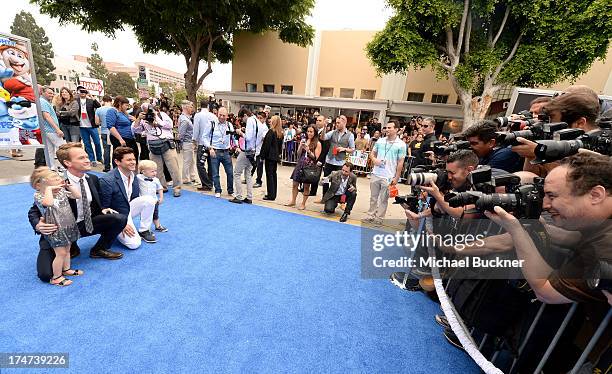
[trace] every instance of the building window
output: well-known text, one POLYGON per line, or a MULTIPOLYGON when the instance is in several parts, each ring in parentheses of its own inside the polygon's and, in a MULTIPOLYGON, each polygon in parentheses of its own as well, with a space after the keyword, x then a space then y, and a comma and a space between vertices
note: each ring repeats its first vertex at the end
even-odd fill
POLYGON ((320 90, 320 96, 323 97, 333 97, 334 89, 335 88, 331 88, 321 87, 320 90))
POLYGON ((281 94, 293 95, 293 86, 291 85, 282 85, 281 88, 281 94))
POLYGON ((246 92, 257 92, 257 84, 255 83, 246 83, 246 92))
POLYGON ((272 84, 264 84, 263 87, 263 92, 266 93, 274 93, 275 89, 275 86, 272 84))
POLYGON ((354 89, 345 88, 341 88, 340 91, 340 97, 343 98, 353 98, 354 96, 354 89))
POLYGON ((449 96, 450 95, 446 95, 432 94, 432 97, 431 102, 434 103, 439 103, 446 104, 448 100, 449 96))
POLYGON ((408 94, 407 101, 422 102, 423 102, 424 98, 424 93, 410 92, 408 94))
POLYGON ((376 90, 368 90, 362 89, 361 91, 360 98, 362 99, 375 100, 376 90))

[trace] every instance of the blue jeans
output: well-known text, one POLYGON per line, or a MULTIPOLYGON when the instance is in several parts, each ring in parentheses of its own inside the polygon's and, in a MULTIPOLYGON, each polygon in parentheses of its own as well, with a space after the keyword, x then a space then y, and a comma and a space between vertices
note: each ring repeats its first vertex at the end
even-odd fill
POLYGON ((211 169, 213 177, 213 182, 215 190, 215 193, 220 193, 222 192, 219 173, 220 165, 222 162, 227 178, 228 193, 231 194, 233 193, 233 167, 231 158, 230 154, 228 150, 216 150, 216 157, 211 157, 211 169))
POLYGON ((98 161, 102 163, 103 159, 98 128, 90 128, 80 127, 80 131, 82 140, 89 158, 91 162, 98 161), (92 138, 95 146, 95 158, 91 143, 92 138))
POLYGON ((102 133, 104 134, 101 134, 102 141, 102 145, 104 152, 104 169, 110 169, 111 167, 111 161, 110 163, 111 155, 111 143, 107 141, 107 134, 102 133))

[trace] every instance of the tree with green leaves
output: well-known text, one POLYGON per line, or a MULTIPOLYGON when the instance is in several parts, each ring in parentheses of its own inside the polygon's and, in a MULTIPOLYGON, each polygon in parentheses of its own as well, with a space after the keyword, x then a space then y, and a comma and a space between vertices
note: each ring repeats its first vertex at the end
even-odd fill
POLYGON ((108 75, 109 73, 106 67, 102 58, 98 52, 98 46, 95 42, 91 44, 91 48, 93 52, 90 57, 87 58, 87 69, 89 73, 90 77, 102 80, 106 88, 108 81, 108 75))
POLYGON ((379 73, 403 73, 412 68, 434 67, 440 78, 448 78, 462 103, 464 119, 464 129, 485 116, 496 92, 504 85, 533 86, 548 85, 575 78, 588 71, 594 60, 605 57, 612 34, 612 7, 609 0, 509 0, 505 1, 489 0, 387 0, 388 5, 396 11, 382 31, 377 33, 366 49, 368 56, 379 73))
POLYGON ((56 79, 56 75, 52 72, 55 70, 52 59, 54 58, 53 46, 46 35, 45 30, 36 24, 34 17, 28 12, 22 11, 16 14, 10 29, 12 34, 24 37, 30 39, 33 56, 36 78, 38 84, 47 85, 56 79))
POLYGON ((135 82, 128 73, 124 72, 117 73, 108 73, 108 83, 105 87, 105 93, 109 95, 114 96, 120 95, 126 97, 134 98, 137 96, 137 92, 135 82))
POLYGON ((110 36, 127 26, 133 30, 144 52, 180 54, 184 57, 187 68, 185 75, 185 87, 190 100, 196 101, 196 92, 208 75, 212 73, 212 65, 216 60, 225 63, 231 61, 233 54, 231 42, 235 32, 245 31, 260 33, 271 30, 278 31, 281 40, 303 46, 309 45, 314 37, 314 29, 304 21, 314 6, 314 0, 280 0, 260 1, 226 0, 222 2, 210 0, 187 0, 178 2, 174 0, 117 0, 112 2, 105 0, 31 0, 40 6, 41 12, 58 19, 61 23, 70 22, 81 25, 83 29, 89 32, 100 31, 110 36), (206 69, 200 74, 200 62, 205 63, 206 69), (134 15, 134 9, 138 10, 137 16, 134 15))

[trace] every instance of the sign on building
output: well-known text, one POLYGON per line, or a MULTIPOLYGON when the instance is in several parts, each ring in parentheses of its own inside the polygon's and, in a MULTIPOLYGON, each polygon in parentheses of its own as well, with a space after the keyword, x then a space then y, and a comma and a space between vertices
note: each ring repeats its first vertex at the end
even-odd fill
POLYGON ((90 94, 98 96, 103 96, 104 94, 104 86, 103 81, 95 78, 85 77, 80 77, 79 79, 80 85, 84 86, 89 92, 90 94))
POLYGON ((5 33, 0 32, 0 147, 20 148, 24 146, 42 145, 42 136, 38 121, 39 115, 39 108, 38 93, 33 89, 37 86, 34 71, 34 63, 29 39, 5 33))

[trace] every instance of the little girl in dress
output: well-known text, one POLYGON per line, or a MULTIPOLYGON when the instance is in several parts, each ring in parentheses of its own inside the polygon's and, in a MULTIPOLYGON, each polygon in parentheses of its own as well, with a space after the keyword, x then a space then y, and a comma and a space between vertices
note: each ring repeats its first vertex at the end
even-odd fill
POLYGON ((68 198, 81 199, 81 193, 77 187, 62 179, 58 173, 46 167, 36 168, 31 177, 31 185, 36 191, 34 195, 35 202, 46 222, 58 225, 58 230, 49 235, 43 235, 55 252, 55 258, 52 264, 53 276, 50 283, 59 286, 68 286, 73 282, 63 277, 83 275, 83 271, 70 268, 70 251, 71 243, 77 241, 80 237, 78 228, 68 198))

